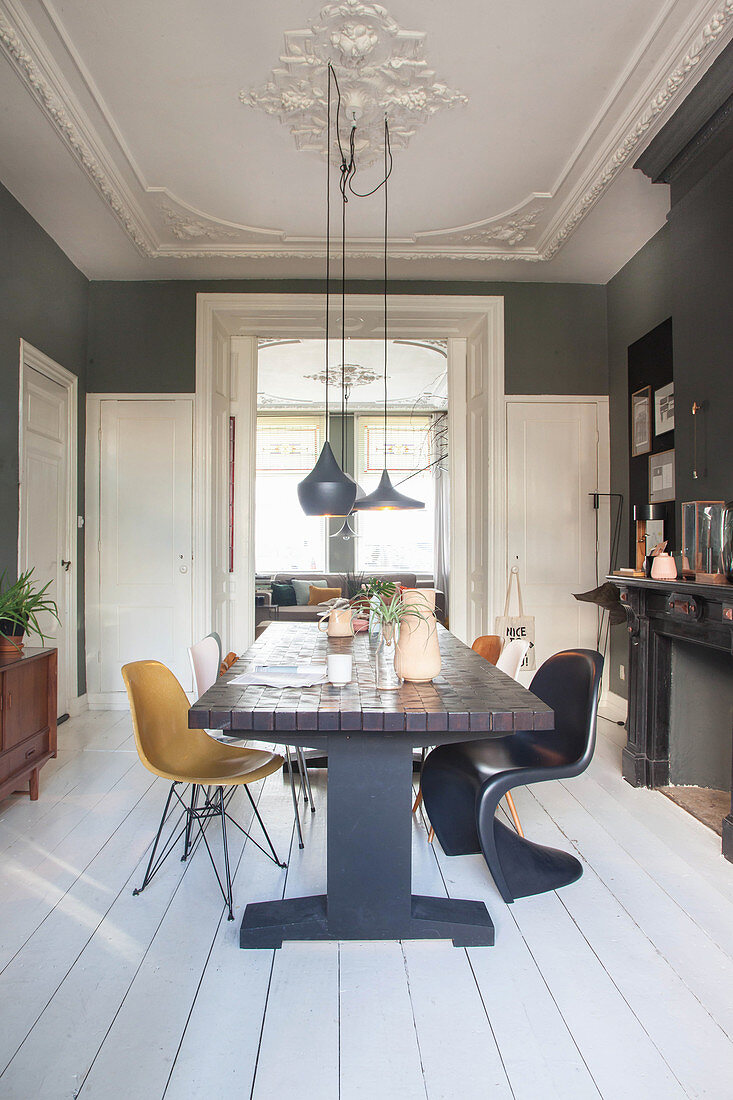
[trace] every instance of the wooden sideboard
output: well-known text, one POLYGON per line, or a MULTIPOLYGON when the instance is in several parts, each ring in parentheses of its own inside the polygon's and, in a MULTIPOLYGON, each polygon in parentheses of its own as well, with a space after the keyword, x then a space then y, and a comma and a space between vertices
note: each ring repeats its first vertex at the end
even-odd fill
POLYGON ((18 791, 27 783, 31 800, 37 800, 39 793, 39 772, 44 763, 57 753, 57 653, 56 649, 25 648, 21 654, 8 659, 0 658, 0 799, 18 791))

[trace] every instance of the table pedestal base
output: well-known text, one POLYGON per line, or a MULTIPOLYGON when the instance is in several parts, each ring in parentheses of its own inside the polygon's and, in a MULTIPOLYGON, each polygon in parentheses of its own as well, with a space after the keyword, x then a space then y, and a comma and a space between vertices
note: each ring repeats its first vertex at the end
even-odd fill
POLYGON ((416 895, 411 895, 411 913, 404 922, 389 921, 382 925, 371 920, 367 928, 361 924, 342 926, 336 930, 329 927, 326 895, 247 904, 240 931, 240 947, 245 948, 280 948, 284 941, 399 939, 451 939, 456 947, 494 945, 494 926, 484 902, 416 895))

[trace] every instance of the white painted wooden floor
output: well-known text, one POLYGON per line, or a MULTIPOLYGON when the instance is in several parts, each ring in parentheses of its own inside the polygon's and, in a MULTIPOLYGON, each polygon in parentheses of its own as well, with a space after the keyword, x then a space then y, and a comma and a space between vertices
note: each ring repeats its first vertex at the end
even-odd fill
MULTIPOLYGON (((143 896, 132 897, 167 791, 137 761, 127 714, 93 712, 59 728, 60 756, 43 770, 39 803, 16 797, 0 805, 0 1097, 9 1098, 176 1100, 217 1097, 274 1100, 493 1098, 652 1098, 733 1097, 733 869, 719 854, 720 840, 661 795, 628 787, 619 776, 619 728, 603 721, 595 761, 584 777, 515 793, 527 835, 574 850, 586 865, 582 881, 560 892, 503 905, 479 856, 448 859, 427 844, 424 823, 415 823, 415 890, 486 899, 498 930, 496 947, 465 950, 443 943, 291 944, 276 952, 237 949, 238 921, 228 923, 203 850, 187 866, 172 858, 143 896)), ((237 918, 247 901, 324 891, 325 778, 315 780, 319 811, 307 820, 306 849, 296 848, 288 785, 274 775, 260 789, 260 804, 278 848, 290 858, 286 873, 232 834, 237 918)))

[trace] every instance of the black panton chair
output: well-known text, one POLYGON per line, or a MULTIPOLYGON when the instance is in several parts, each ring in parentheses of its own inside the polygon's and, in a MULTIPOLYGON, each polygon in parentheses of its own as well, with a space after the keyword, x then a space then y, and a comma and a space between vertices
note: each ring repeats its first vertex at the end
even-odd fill
POLYGON ((497 819, 496 812, 500 799, 513 787, 577 776, 588 767, 594 751, 598 697, 604 658, 597 652, 580 649, 560 652, 545 661, 533 678, 530 690, 555 711, 555 729, 551 731, 523 731, 491 741, 463 742, 440 746, 427 755, 422 772, 422 789, 425 808, 442 848, 448 856, 482 852, 499 891, 506 902, 567 885, 582 876, 582 864, 571 854, 523 839, 497 819))

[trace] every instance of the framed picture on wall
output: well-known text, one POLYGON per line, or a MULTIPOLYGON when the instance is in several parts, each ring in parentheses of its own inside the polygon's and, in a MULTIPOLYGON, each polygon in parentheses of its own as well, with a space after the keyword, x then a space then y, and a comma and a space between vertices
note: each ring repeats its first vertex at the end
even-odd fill
POLYGON ((655 391, 655 435, 660 435, 674 429, 674 385, 671 383, 655 391))
POLYGON ((674 449, 649 456, 649 503, 659 503, 674 500, 676 495, 675 484, 675 451, 674 449))
POLYGON ((632 394, 631 401, 631 452, 633 458, 650 452, 651 448, 651 387, 647 386, 632 394))

